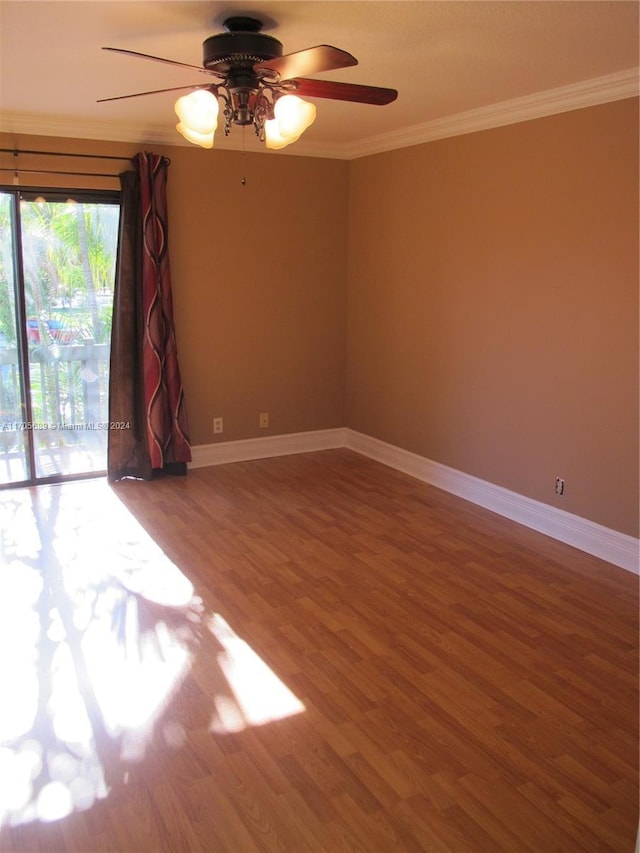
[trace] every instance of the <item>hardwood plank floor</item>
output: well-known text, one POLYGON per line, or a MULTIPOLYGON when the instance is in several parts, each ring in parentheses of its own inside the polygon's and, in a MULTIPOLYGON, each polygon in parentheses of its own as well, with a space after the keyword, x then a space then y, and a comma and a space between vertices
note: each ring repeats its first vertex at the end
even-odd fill
POLYGON ((2 573, 0 577, 0 851, 247 852, 262 851, 517 853, 632 852, 638 827, 638 577, 345 450, 340 450, 193 470, 187 477, 117 484, 94 481, 2 493, 2 573))

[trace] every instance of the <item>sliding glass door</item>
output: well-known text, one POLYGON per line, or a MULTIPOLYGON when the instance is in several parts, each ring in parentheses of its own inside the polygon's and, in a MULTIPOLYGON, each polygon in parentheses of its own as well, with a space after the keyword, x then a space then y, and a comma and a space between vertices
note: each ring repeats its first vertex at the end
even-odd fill
POLYGON ((0 485, 41 482, 97 473, 106 470, 109 353, 119 214, 118 194, 103 193, 8 190, 0 192, 0 485))

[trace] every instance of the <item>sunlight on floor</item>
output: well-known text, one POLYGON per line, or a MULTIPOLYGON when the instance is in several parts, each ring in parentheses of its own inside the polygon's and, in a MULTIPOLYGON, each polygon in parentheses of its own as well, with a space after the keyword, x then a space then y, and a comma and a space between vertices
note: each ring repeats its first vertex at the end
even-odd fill
POLYGON ((190 670, 205 628, 209 629, 219 652, 211 655, 211 667, 219 673, 219 687, 211 692, 212 736, 237 731, 305 711, 300 702, 218 613, 206 616, 190 581, 159 547, 104 480, 4 491, 0 498, 0 644, 11 653, 0 656, 0 682, 4 698, 0 705, 0 824, 18 825, 35 820, 55 822, 108 796, 110 785, 127 781, 127 763, 142 761, 161 718, 164 732, 180 730, 180 722, 171 720, 171 703, 190 670))
POLYGON ((215 699, 217 715, 212 722, 210 730, 214 732, 230 732, 239 731, 249 726, 261 725, 300 713, 305 710, 304 706, 252 649, 249 645, 238 636, 220 615, 216 614, 209 620, 209 629, 225 649, 217 655, 217 660, 231 691, 231 696, 217 695, 215 699))

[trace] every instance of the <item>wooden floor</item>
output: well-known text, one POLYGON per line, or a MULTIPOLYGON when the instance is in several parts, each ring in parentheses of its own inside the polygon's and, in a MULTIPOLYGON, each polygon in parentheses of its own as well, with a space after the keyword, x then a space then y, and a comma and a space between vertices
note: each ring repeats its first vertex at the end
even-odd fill
POLYGON ((0 633, 4 631, 0 712, 0 851, 245 852, 264 851, 518 853, 633 852, 638 826, 638 577, 345 450, 191 470, 187 477, 109 486, 100 480, 2 493, 3 566, 0 590, 0 633))

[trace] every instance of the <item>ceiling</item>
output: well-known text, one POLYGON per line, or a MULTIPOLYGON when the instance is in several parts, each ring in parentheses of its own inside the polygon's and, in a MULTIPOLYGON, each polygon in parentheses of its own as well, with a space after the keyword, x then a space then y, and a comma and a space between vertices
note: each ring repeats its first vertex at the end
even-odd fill
MULTIPOLYGON (((381 107, 317 99, 317 121, 287 153, 347 158, 638 94, 638 3, 633 0, 602 2, 598 0, 455 0, 381 0, 325 0, 318 2, 295 0, 228 2, 177 0, 134 2, 130 0, 0 0, 0 128, 9 132, 153 143, 187 144, 175 130, 174 92, 99 105, 96 99, 203 81, 195 71, 100 50, 102 46, 120 47, 201 66, 203 39, 222 30, 222 21, 231 14, 249 14, 265 21, 264 31, 279 38, 286 54, 324 42, 346 50, 358 58, 358 66, 324 74, 317 78, 397 88, 398 101, 381 107)), ((218 148, 262 150, 251 129, 233 128, 227 140, 219 129, 215 143, 218 148)))

